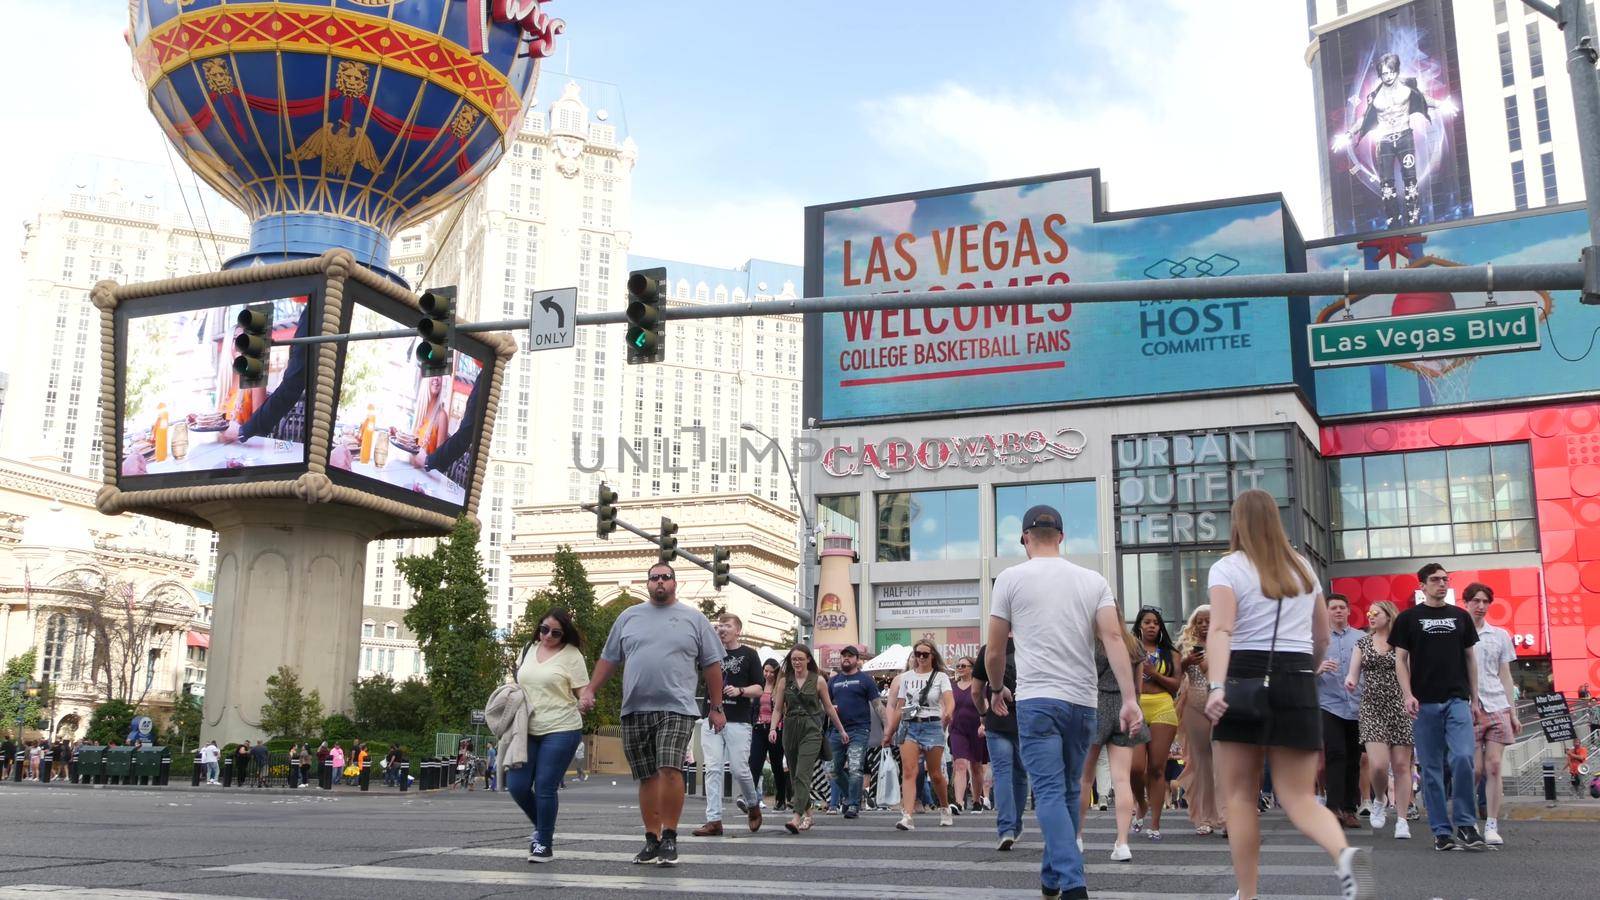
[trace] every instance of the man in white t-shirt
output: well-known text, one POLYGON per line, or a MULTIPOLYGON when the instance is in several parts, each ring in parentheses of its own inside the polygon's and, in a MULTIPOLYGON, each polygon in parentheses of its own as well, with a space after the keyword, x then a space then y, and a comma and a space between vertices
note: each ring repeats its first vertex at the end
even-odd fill
MULTIPOLYGON (((1123 697, 1119 726, 1125 731, 1135 731, 1143 719, 1130 663, 1123 647, 1121 615, 1105 577, 1061 558, 1063 526, 1060 514, 1048 505, 1036 505, 1024 513, 1021 540, 1029 559, 1002 572, 994 585, 985 663, 988 671, 1005 671, 1007 640, 1015 638, 1016 704, 1021 756, 1034 790, 1036 811, 1045 844, 1041 865, 1041 890, 1044 897, 1088 898, 1081 850, 1078 846, 1080 778, 1096 722, 1097 686, 1094 645, 1097 635, 1105 646, 1119 650, 1107 654, 1123 697)), ((1014 697, 1003 687, 990 704, 1002 716, 1014 697)))
POLYGON ((206 782, 209 786, 219 784, 218 777, 218 771, 220 751, 214 740, 201 748, 200 754, 201 762, 205 767, 206 782))
POLYGON ((1478 672, 1479 709, 1475 710, 1476 762, 1477 776, 1485 781, 1486 817, 1483 835, 1486 845, 1503 846, 1503 840, 1498 831, 1498 817, 1503 797, 1501 766, 1505 747, 1514 743, 1521 726, 1511 699, 1512 695, 1510 664, 1516 657, 1514 642, 1507 631, 1486 621, 1487 610, 1494 601, 1493 590, 1482 583, 1473 583, 1463 591, 1464 604, 1479 633, 1475 656, 1478 672))

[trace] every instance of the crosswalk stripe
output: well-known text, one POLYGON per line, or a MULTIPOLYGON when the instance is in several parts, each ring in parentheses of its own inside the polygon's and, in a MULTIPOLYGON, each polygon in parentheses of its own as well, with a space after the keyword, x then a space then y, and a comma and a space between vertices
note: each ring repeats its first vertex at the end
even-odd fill
POLYGON ((162 900, 223 900, 262 900, 262 898, 250 898, 234 895, 204 894, 138 890, 119 888, 90 888, 74 886, 43 884, 20 884, 0 888, 0 900, 38 900, 42 898, 63 897, 73 900, 162 900))
MULTIPOLYGON (((401 867, 304 863, 260 862, 209 868, 202 871, 215 873, 268 875, 282 877, 315 877, 356 880, 427 882, 455 885, 499 885, 550 888, 641 890, 656 894, 681 893, 762 896, 813 896, 817 886, 809 883, 681 877, 675 872, 668 874, 610 875, 488 870, 418 869, 401 867)), ((871 896, 888 900, 971 900, 975 889, 885 884, 859 884, 828 882, 828 892, 846 896, 871 896)), ((1038 889, 984 889, 983 896, 1013 900, 1034 900, 1040 895, 1038 889)))
MULTIPOLYGON (((827 831, 814 830, 804 835, 732 833, 719 837, 700 838, 685 834, 679 834, 679 845, 702 845, 710 843, 733 842, 762 845, 783 845, 793 849, 804 845, 921 848, 931 848, 943 850, 994 850, 994 840, 971 841, 946 838, 894 837, 870 838, 849 836, 829 837, 827 831)), ((624 833, 570 832, 557 831, 557 840, 564 842, 592 841, 642 843, 642 835, 624 833)), ((1167 849, 1189 848, 1189 852, 1210 852, 1227 853, 1229 849, 1225 841, 1219 840, 1208 845, 1169 843, 1154 844, 1142 843, 1130 845, 1135 848, 1148 847, 1149 854, 1156 855, 1167 849)), ((1272 853, 1324 853, 1311 843, 1295 844, 1263 844, 1262 851, 1272 853)), ((1022 846, 1040 847, 1039 834, 1036 830, 1024 833, 1022 846)), ((1109 843, 1089 841, 1086 846, 1109 849, 1109 843)), ((942 829, 933 834, 942 834, 942 829)))
MULTIPOLYGON (((968 860, 865 859, 793 855, 773 856, 694 853, 683 856, 685 863, 716 865, 797 867, 801 869, 854 869, 928 871, 971 871, 978 863, 968 860)), ((1231 864, 1209 865, 1146 865, 1152 857, 1141 857, 1139 868, 1130 863, 1088 863, 1085 867, 1088 874, 1131 875, 1140 877, 1173 876, 1225 876, 1232 873, 1231 864)), ((1261 875, 1306 876, 1327 875, 1330 869, 1326 865, 1267 865, 1260 868, 1261 875)), ((556 859, 602 862, 625 862, 628 858, 623 853, 569 850, 564 848, 556 851, 556 859)), ((525 858, 526 850, 506 848, 460 848, 441 855, 517 859, 525 858)), ((1040 864, 1035 861, 985 861, 980 866, 987 871, 1038 873, 1040 864)))

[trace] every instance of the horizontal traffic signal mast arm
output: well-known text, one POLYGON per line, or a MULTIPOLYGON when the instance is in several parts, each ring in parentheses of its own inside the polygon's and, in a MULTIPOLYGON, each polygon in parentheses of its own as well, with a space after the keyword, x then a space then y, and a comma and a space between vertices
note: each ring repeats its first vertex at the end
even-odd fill
MULTIPOLYGON (((853 311, 1170 300, 1263 299, 1304 296, 1388 295, 1410 292, 1463 292, 1584 290, 1585 264, 1563 263, 1387 269, 1135 280, 1015 287, 851 295, 668 306, 660 311, 662 319, 706 319, 750 316, 853 311)), ((274 341, 273 344, 302 344, 415 336, 413 329, 324 335, 274 341)), ((471 333, 526 330, 527 318, 500 321, 456 324, 456 332, 471 333)), ((578 314, 577 326, 626 323, 626 310, 578 314)), ((1583 295, 1585 303, 1600 303, 1600 289, 1583 295)), ((1597 260, 1595 279, 1600 288, 1600 264, 1597 260)))
MULTIPOLYGON (((815 623, 812 615, 742 577, 742 576, 730 574, 729 581, 768 602, 799 618, 804 625, 810 626, 815 623)), ((615 522, 617 526, 659 546, 661 537, 649 533, 618 518, 615 522)), ((712 561, 679 548, 676 552, 676 556, 708 571, 713 571, 712 561)), ((595 512, 595 504, 581 504, 580 508, 590 512, 595 512)))

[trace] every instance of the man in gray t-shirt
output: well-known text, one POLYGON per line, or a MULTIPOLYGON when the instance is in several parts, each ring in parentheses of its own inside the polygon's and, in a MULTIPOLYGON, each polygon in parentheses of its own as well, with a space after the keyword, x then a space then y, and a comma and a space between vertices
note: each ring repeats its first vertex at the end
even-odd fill
MULTIPOLYGON (((630 768, 639 785, 640 808, 646 831, 646 844, 633 860, 637 864, 677 865, 676 831, 685 796, 683 768, 688 742, 698 717, 696 694, 699 677, 703 676, 709 696, 722 696, 722 661, 725 651, 707 618, 696 609, 677 603, 675 572, 666 562, 657 562, 648 572, 648 602, 632 606, 621 613, 613 624, 588 685, 580 691, 580 709, 586 712, 593 708, 595 695, 619 666, 623 664, 622 738, 630 768)), ((727 722, 720 705, 714 705, 707 718, 713 731, 720 733, 727 722)))

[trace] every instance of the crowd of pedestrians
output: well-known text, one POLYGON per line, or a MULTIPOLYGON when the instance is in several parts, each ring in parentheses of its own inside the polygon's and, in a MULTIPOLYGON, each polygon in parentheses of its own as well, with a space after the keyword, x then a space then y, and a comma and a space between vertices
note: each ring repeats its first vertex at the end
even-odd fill
POLYGON ((0 738, 0 773, 4 773, 5 778, 11 778, 18 763, 22 764, 24 780, 66 782, 72 756, 84 742, 62 738, 48 741, 40 739, 26 740, 19 744, 10 737, 0 738))

